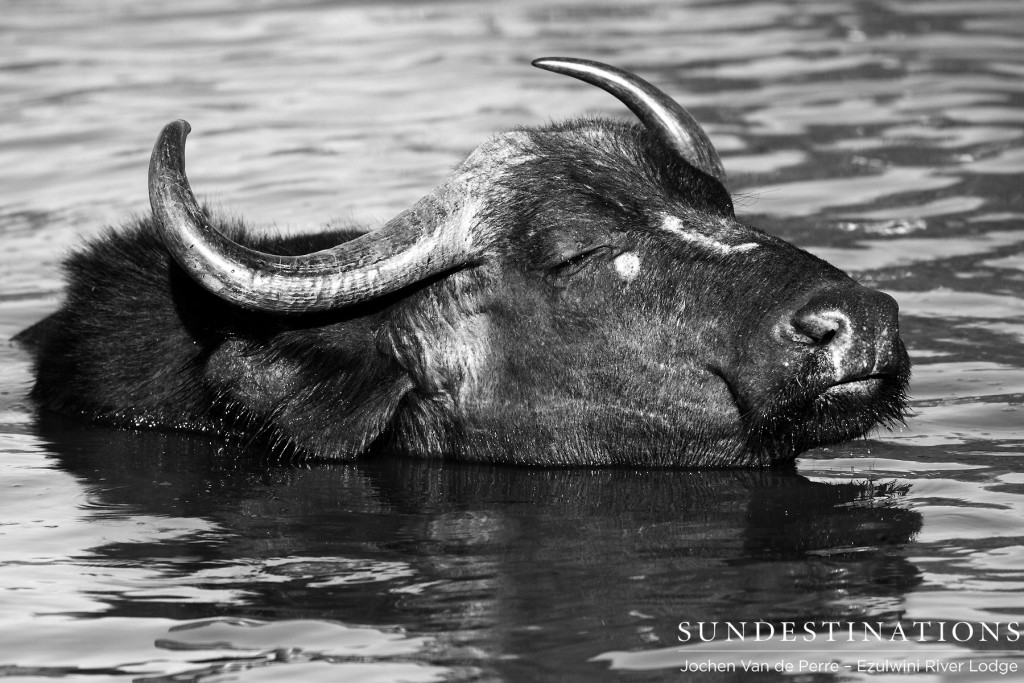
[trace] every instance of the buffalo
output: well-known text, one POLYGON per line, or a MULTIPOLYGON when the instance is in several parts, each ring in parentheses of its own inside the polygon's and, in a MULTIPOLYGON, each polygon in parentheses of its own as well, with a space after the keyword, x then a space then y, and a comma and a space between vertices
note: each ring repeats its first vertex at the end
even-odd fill
POLYGON ((62 308, 19 335, 35 357, 36 381, 32 394, 41 408, 115 426, 207 432, 250 444, 281 457, 348 459, 381 453, 531 465, 625 465, 645 467, 749 467, 787 464, 808 448, 848 440, 904 420, 910 363, 899 333, 897 303, 802 249, 737 220, 718 154, 700 125, 670 97, 634 74, 598 62, 548 57, 532 64, 601 87, 629 107, 641 125, 583 118, 504 133, 481 145, 431 193, 375 231, 335 229, 288 237, 254 234, 238 221, 218 217, 195 200, 183 168, 188 122, 173 121, 159 134, 148 169, 152 214, 94 240, 66 261, 67 291, 62 308))

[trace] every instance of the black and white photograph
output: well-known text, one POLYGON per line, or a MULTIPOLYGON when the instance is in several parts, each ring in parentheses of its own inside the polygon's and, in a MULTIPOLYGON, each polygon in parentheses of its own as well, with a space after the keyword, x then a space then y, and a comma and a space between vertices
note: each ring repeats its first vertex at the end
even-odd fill
POLYGON ((1019 0, 86 0, 4 0, 0 33, 0 680, 93 683, 708 681, 923 683, 1024 679, 1024 4, 1019 0))

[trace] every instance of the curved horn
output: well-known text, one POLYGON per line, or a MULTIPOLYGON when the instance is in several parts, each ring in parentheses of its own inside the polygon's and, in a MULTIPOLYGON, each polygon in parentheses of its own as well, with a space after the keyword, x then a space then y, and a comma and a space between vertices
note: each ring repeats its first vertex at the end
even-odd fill
POLYGON ((533 60, 532 66, 577 78, 605 90, 621 101, 639 118, 642 123, 691 165, 724 183, 725 172, 717 153, 705 132, 687 111, 662 91, 634 74, 599 62, 573 58, 550 57, 533 60))
POLYGON ((211 226, 191 191, 184 169, 184 145, 191 126, 184 120, 168 123, 159 135, 152 154, 149 171, 149 195, 156 224, 161 227, 164 243, 177 262, 201 285, 223 299, 251 309, 278 312, 300 312, 323 311, 374 298, 473 260, 471 226, 438 196, 430 195, 380 228, 332 248, 300 256, 284 256, 261 252, 233 242, 211 226))

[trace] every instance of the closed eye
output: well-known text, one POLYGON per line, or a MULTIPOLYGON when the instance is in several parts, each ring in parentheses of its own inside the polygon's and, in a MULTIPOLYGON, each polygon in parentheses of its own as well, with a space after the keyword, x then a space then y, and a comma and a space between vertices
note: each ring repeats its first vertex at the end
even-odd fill
POLYGON ((611 254, 613 250, 610 245, 601 245, 578 253, 557 264, 549 269, 548 274, 552 277, 558 279, 562 279, 571 277, 577 274, 596 261, 601 257, 607 259, 611 254))

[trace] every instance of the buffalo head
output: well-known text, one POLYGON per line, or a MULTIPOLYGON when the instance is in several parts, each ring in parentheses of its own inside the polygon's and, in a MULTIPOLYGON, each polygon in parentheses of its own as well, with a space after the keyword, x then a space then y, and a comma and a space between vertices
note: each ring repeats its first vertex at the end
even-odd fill
POLYGON ((530 464, 625 464, 647 466, 760 466, 787 462, 807 448, 853 438, 902 418, 910 364, 898 333, 897 304, 889 296, 863 287, 825 261, 736 219, 721 163, 707 135, 677 103, 635 75, 593 61, 540 59, 534 65, 584 80, 612 93, 637 115, 642 126, 583 119, 505 133, 479 147, 437 189, 379 229, 355 236, 336 233, 288 240, 252 237, 207 215, 193 197, 184 173, 185 121, 168 124, 157 141, 149 170, 153 216, 128 236, 110 236, 70 262, 69 298, 37 355, 40 371, 36 394, 46 405, 109 421, 266 435, 278 447, 318 457, 353 457, 368 450, 530 464), (116 333, 141 338, 141 343, 100 344, 83 337, 116 333), (86 356, 99 351, 118 378, 105 380, 86 356), (163 276, 114 274, 118 258, 163 276), (77 398, 54 388, 63 375, 76 374, 77 398))

